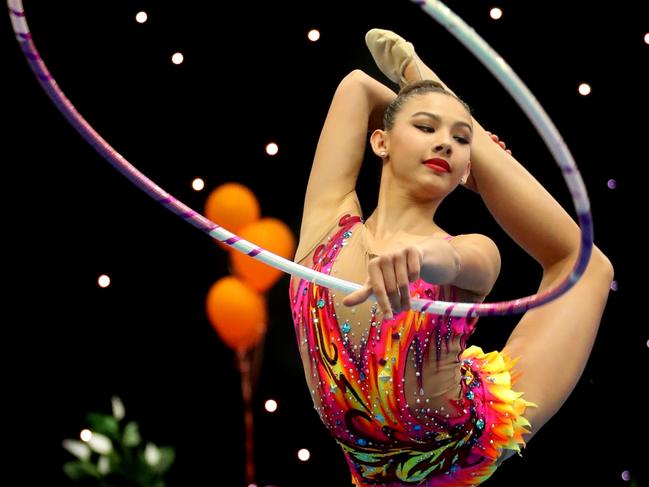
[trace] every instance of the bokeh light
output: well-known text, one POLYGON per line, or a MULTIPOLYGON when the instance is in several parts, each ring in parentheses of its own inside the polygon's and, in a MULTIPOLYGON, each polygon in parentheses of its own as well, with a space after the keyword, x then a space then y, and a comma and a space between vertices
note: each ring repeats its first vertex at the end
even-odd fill
POLYGON ((109 276, 105 274, 102 274, 98 279, 97 281, 98 285, 102 288, 106 288, 111 284, 111 280, 109 276))
POLYGON ((503 17, 503 13, 502 9, 495 7, 496 8, 491 8, 489 14, 492 19, 497 20, 503 17))
POLYGON ((135 18, 137 22, 141 24, 146 22, 148 18, 147 12, 141 11, 137 13, 135 18))

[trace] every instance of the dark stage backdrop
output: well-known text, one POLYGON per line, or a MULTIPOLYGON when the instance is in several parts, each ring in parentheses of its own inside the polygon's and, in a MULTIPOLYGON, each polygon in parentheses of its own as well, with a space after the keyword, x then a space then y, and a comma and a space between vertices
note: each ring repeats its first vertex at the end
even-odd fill
MULTIPOLYGON (((72 485, 60 468, 70 457, 61 446, 62 439, 77 437, 88 411, 110 412, 111 395, 121 396, 128 416, 138 421, 145 439, 176 448, 177 459, 168 476, 169 486, 244 486, 244 443, 241 392, 233 354, 214 333, 203 310, 207 289, 229 272, 227 255, 208 237, 149 198, 102 159, 63 118, 38 85, 16 43, 6 14, 3 23, 4 136, 2 161, 4 212, 4 393, 7 455, 2 472, 17 484, 72 485), (107 272, 114 282, 108 290, 96 286, 97 277, 107 272)), ((339 78, 358 67, 385 81, 364 45, 364 33, 371 27, 391 28, 415 43, 419 53, 474 110, 476 118, 506 141, 516 157, 574 214, 568 192, 553 159, 527 119, 500 85, 453 37, 409 1, 217 2, 68 0, 56 2, 24 2, 35 43, 55 79, 80 112, 113 147, 164 189, 201 213, 209 191, 230 180, 245 184, 256 193, 264 215, 282 219, 298 236, 304 191, 319 131, 339 78), (265 156, 264 145, 273 140, 280 145, 277 157, 265 156), (305 35, 312 27, 322 31, 320 42, 310 43, 305 35), (201 176, 207 185, 203 192, 192 191, 190 182, 201 176), (170 64, 170 55, 179 50, 186 56, 183 65, 170 64), (149 12, 149 20, 140 26, 133 18, 140 9, 149 12)), ((506 59, 550 114, 578 163, 592 202, 596 241, 615 264, 618 291, 612 292, 594 350, 581 380, 563 408, 529 445, 522 458, 511 459, 486 485, 623 485, 622 472, 628 469, 639 485, 647 485, 646 453, 647 407, 644 399, 648 333, 643 310, 646 266, 643 241, 646 150, 647 71, 649 47, 642 38, 649 29, 648 3, 624 0, 604 6, 589 1, 499 2, 478 1, 448 3, 506 59), (503 7, 504 18, 494 22, 487 14, 491 6, 503 7), (582 81, 594 89, 586 98, 576 92, 582 81), (609 179, 617 180, 616 190, 606 186, 609 179)), ((293 331, 285 276, 268 293, 269 322, 255 394, 255 461, 259 486, 349 486, 343 455, 318 420, 306 388, 293 331), (277 413, 267 413, 262 406, 269 397, 279 401, 277 413), (311 450, 311 461, 301 463, 295 455, 300 447, 311 450)), ((460 189, 439 214, 439 223, 452 233, 484 232, 501 246, 504 268, 489 301, 510 299, 534 293, 540 270, 494 224, 477 196, 460 189)), ((501 348, 518 317, 483 319, 472 341, 486 349, 501 348)), ((377 162, 370 158, 362 170, 358 189, 367 217, 373 208, 378 177, 377 162)))

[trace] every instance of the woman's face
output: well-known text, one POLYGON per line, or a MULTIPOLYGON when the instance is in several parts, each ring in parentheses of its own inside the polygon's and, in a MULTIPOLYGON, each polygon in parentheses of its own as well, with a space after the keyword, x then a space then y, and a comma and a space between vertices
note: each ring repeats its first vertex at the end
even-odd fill
POLYGON ((458 186, 467 173, 470 156, 470 145, 472 138, 472 124, 471 117, 462 103, 452 97, 442 93, 427 93, 414 96, 405 103, 395 118, 395 122, 387 137, 392 173, 399 179, 414 185, 422 197, 444 197, 458 186))

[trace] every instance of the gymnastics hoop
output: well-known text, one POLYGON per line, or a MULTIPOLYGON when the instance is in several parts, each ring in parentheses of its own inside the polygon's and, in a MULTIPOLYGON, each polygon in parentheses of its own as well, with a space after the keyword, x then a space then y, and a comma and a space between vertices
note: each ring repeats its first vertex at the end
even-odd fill
MULTIPOLYGON (((443 26, 469 49, 491 72, 503 85, 530 119, 542 137, 559 166, 570 191, 577 214, 582 236, 578 258, 569 276, 554 287, 544 292, 509 301, 486 303, 473 303, 434 301, 419 299, 411 299, 411 307, 414 311, 451 316, 487 316, 517 314, 542 305, 560 296, 571 288, 584 273, 592 252, 593 240, 593 230, 590 204, 582 178, 570 153, 558 131, 532 94, 508 65, 477 33, 440 1, 434 0, 411 0, 443 26)), ((130 181, 163 206, 218 241, 222 242, 247 255, 283 271, 322 286, 340 291, 347 294, 360 289, 361 285, 318 272, 278 256, 241 238, 206 218, 169 194, 140 172, 102 138, 78 112, 60 89, 35 47, 26 19, 21 0, 7 0, 12 26, 24 55, 41 86, 68 121, 97 152, 130 181)))

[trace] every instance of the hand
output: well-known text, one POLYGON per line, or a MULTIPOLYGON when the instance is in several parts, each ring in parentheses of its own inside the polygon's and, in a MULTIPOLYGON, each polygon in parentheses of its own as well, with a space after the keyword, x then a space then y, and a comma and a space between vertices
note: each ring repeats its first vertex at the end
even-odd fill
POLYGON ((512 154, 511 150, 507 149, 506 148, 506 144, 502 141, 499 138, 496 134, 492 134, 491 132, 487 131, 485 132, 490 136, 492 140, 496 143, 504 150, 509 154, 511 155, 512 154))
MULTIPOLYGON (((473 173, 469 173, 467 180, 462 185, 466 188, 474 192, 479 193, 479 191, 475 180, 473 176, 473 173)), ((486 132, 494 142, 498 144, 501 148, 511 155, 512 154, 511 150, 507 149, 505 143, 499 139, 497 135, 487 131, 486 132)))
POLYGON ((411 307, 409 287, 409 282, 413 282, 419 279, 423 260, 423 251, 415 245, 409 245, 400 250, 381 255, 370 260, 368 267, 368 278, 360 289, 346 296, 341 302, 346 306, 353 306, 366 301, 372 293, 376 299, 379 309, 383 314, 385 319, 393 319, 393 312, 398 313, 411 307))

